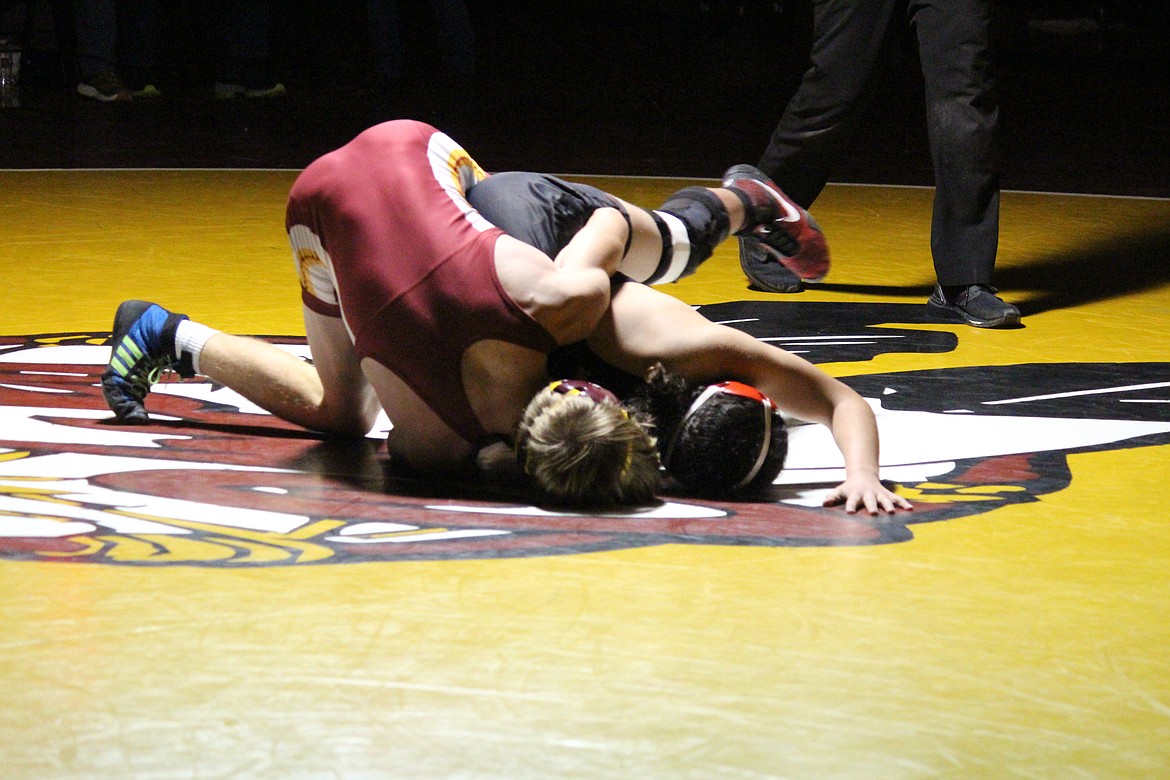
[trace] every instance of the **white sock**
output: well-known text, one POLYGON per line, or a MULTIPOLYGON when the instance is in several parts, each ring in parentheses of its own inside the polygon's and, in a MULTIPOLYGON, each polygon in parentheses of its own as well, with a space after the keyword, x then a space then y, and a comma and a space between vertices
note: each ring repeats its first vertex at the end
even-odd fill
POLYGON ((177 327, 175 338, 175 348, 176 356, 181 358, 183 353, 187 352, 191 355, 193 368, 196 373, 200 373, 200 357, 203 347, 210 338, 220 332, 205 325, 189 320, 182 320, 177 327))

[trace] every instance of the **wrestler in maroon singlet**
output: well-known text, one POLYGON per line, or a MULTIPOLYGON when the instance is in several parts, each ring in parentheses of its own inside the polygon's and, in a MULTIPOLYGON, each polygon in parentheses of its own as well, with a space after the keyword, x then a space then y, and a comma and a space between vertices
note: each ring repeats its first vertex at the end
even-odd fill
POLYGON ((341 148, 313 162, 297 179, 290 193, 286 221, 298 268, 305 305, 321 315, 342 317, 353 339, 358 358, 372 357, 403 380, 460 436, 473 444, 486 434, 471 408, 461 377, 461 360, 466 348, 483 339, 496 339, 547 353, 556 346, 554 338, 507 295, 496 276, 494 246, 503 232, 489 224, 465 201, 464 190, 487 175, 454 141, 432 127, 415 121, 399 120, 372 127, 341 148))

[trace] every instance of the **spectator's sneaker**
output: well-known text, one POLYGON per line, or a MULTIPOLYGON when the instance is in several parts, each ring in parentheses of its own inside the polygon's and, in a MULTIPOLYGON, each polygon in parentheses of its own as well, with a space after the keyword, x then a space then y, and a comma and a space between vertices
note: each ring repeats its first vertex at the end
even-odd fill
POLYGON ((930 318, 937 321, 966 323, 976 327, 987 328, 1005 328, 1020 325, 1021 314, 1017 307, 1005 302, 996 295, 997 289, 986 284, 976 284, 964 288, 955 294, 947 295, 941 286, 937 285, 928 300, 927 307, 930 318))
POLYGON ((773 181, 755 167, 741 163, 728 169, 723 176, 722 186, 736 192, 745 205, 745 224, 735 235, 756 237, 776 260, 784 265, 803 281, 819 282, 827 275, 830 265, 829 249, 823 233, 808 212, 789 199, 773 181))
POLYGON ((131 90, 132 97, 136 100, 151 100, 160 98, 164 95, 153 83, 148 83, 140 88, 131 90))
POLYGON ((280 82, 267 86, 255 88, 250 88, 240 84, 216 82, 214 86, 215 99, 229 100, 241 97, 250 98, 270 98, 281 97, 287 94, 285 86, 280 82))
POLYGON ((803 288, 800 278, 779 261, 758 239, 750 236, 742 236, 738 238, 740 263, 742 269, 754 288, 775 293, 791 293, 800 292, 803 288))
POLYGON ((163 370, 173 370, 185 377, 195 376, 189 355, 180 360, 175 355, 175 334, 180 321, 187 319, 186 315, 172 313, 155 304, 131 299, 122 303, 116 312, 111 339, 111 357, 102 377, 102 390, 107 403, 120 421, 127 424, 146 424, 150 420, 142 403, 163 370))
POLYGON ((105 72, 78 84, 77 91, 80 95, 104 102, 125 102, 131 100, 131 94, 115 73, 105 72))

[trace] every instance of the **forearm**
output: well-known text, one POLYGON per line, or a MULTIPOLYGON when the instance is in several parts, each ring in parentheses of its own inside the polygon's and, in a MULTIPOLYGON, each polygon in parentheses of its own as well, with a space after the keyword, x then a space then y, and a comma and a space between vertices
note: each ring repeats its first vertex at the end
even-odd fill
POLYGON ((582 270, 601 269, 608 277, 616 273, 625 248, 629 227, 619 211, 611 207, 594 211, 585 225, 557 255, 554 261, 559 268, 567 270, 582 270))
POLYGON ((879 439, 876 421, 871 408, 860 396, 840 400, 835 406, 828 424, 836 444, 843 456, 847 477, 877 477, 879 472, 879 439))
POLYGON ((846 475, 844 481, 826 495, 823 501, 825 506, 844 505, 845 511, 851 513, 863 510, 872 515, 882 512, 891 513, 900 509, 911 510, 912 506, 909 501, 883 485, 880 481, 878 435, 875 417, 865 401, 854 394, 854 398, 847 398, 836 403, 829 423, 835 439, 845 459, 846 475))

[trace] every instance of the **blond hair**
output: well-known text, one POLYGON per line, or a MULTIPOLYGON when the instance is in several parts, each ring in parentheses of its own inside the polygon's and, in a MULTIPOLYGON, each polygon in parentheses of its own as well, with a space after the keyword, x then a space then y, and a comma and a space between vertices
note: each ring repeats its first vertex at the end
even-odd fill
POLYGON ((618 404, 596 401, 584 396, 560 395, 541 390, 528 404, 516 434, 516 450, 522 466, 549 503, 596 508, 650 503, 660 485, 660 463, 655 441, 639 421, 618 404))

